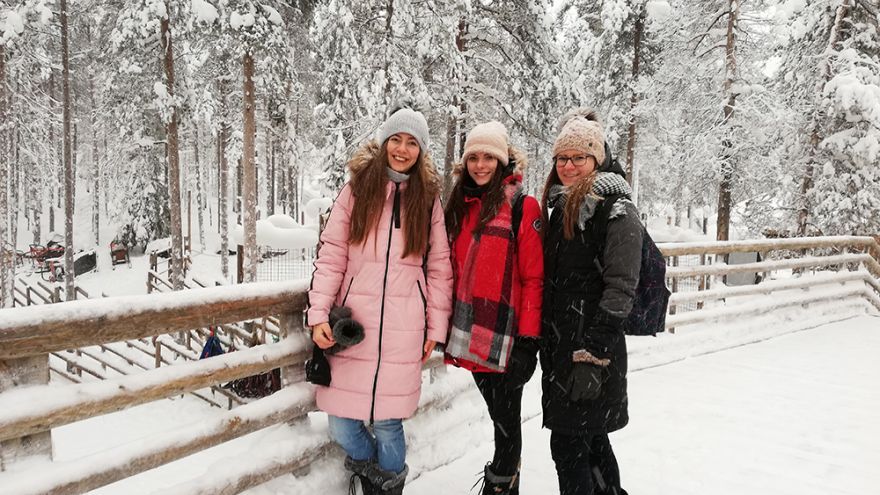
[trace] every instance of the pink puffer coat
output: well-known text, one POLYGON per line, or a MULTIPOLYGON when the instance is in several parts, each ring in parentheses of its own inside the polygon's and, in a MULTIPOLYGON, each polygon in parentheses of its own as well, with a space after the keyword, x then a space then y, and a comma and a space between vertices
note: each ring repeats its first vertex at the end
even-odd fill
POLYGON ((421 361, 425 338, 445 343, 451 309, 452 275, 449 249, 442 208, 438 198, 434 203, 429 237, 430 245, 427 262, 427 281, 423 269, 423 257, 416 255, 401 259, 404 243, 403 230, 392 226, 392 211, 395 187, 406 188, 406 182, 397 186, 389 181, 386 188, 387 195, 378 226, 361 245, 353 246, 348 243, 351 211, 354 201, 350 185, 346 185, 337 197, 321 239, 322 245, 316 262, 309 298, 308 322, 309 326, 328 321, 328 314, 332 304, 350 306, 354 318, 365 327, 365 340, 359 344, 329 357, 332 378, 330 387, 318 387, 316 398, 319 409, 336 416, 364 420, 402 419, 410 417, 417 409, 421 383, 421 361))

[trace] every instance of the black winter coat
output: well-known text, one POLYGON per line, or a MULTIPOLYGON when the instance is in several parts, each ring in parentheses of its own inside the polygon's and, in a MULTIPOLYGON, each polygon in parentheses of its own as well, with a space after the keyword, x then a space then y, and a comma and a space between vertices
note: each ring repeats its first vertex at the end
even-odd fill
POLYGON ((571 241, 564 239, 562 225, 563 207, 555 208, 549 220, 544 241, 545 280, 542 322, 543 326, 541 351, 543 424, 550 430, 568 434, 590 434, 611 432, 622 428, 628 423, 626 373, 627 369, 627 351, 623 325, 632 307, 632 300, 639 277, 643 228, 640 223, 637 210, 631 202, 619 200, 608 222, 604 253, 601 257, 596 255, 600 245, 592 234, 592 219, 588 220, 583 228, 577 228, 571 241), (610 365, 602 369, 604 380, 599 397, 593 401, 570 402, 565 385, 572 370, 572 352, 584 348, 599 359, 610 358, 610 365), (582 337, 578 339, 579 328, 582 337))

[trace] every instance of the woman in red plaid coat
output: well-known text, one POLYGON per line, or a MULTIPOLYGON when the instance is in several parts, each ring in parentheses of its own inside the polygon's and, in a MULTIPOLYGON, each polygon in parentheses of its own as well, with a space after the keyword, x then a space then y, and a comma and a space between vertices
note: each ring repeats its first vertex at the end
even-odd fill
POLYGON ((446 347, 447 362, 471 371, 478 387, 487 404, 495 429, 495 452, 493 460, 485 466, 483 494, 519 494, 519 469, 522 444, 520 413, 523 387, 535 371, 540 333, 543 277, 543 256, 540 232, 541 213, 537 200, 523 193, 521 171, 526 163, 525 154, 509 145, 506 128, 500 122, 493 121, 476 126, 467 136, 462 163, 456 169, 457 179, 446 207, 446 224, 452 245, 454 292, 452 324, 446 347))

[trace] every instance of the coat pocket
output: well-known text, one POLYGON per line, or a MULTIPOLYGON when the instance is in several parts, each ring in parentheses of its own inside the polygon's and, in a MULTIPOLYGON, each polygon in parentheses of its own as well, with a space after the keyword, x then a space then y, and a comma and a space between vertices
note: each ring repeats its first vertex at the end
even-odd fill
POLYGON ((349 280, 349 282, 343 297, 341 301, 340 306, 345 306, 349 294, 351 290, 351 288, 355 278, 353 275, 349 280))
POLYGON ((427 315, 427 301, 425 293, 420 280, 417 280, 417 286, 421 300, 423 304, 423 309, 426 317, 427 315))

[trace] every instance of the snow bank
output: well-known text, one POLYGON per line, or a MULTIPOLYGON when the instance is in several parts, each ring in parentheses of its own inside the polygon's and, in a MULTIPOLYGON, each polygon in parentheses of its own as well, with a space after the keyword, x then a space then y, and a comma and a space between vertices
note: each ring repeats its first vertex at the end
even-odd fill
MULTIPOLYGON (((315 229, 302 227, 291 217, 284 215, 273 215, 266 219, 256 221, 256 241, 258 245, 267 246, 278 249, 307 249, 315 247, 318 242, 318 234, 315 229)), ((242 224, 237 224, 232 228, 231 237, 234 244, 243 245, 244 241, 244 233, 242 224)))

